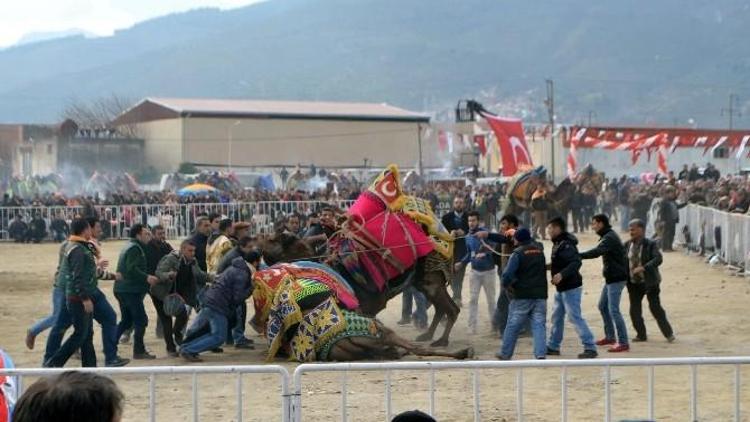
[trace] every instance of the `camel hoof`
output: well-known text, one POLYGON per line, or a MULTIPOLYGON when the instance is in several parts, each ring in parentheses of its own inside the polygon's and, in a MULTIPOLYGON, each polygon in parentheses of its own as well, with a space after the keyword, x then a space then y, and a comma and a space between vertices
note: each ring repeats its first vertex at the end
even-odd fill
POLYGON ((464 350, 465 356, 461 359, 473 359, 475 356, 475 351, 473 347, 469 347, 464 350))
POLYGON ((449 342, 447 339, 439 339, 429 345, 432 347, 444 347, 448 346, 449 342))
POLYGON ((424 342, 432 340, 432 334, 428 332, 425 332, 417 337, 415 340, 415 341, 420 342, 424 342))

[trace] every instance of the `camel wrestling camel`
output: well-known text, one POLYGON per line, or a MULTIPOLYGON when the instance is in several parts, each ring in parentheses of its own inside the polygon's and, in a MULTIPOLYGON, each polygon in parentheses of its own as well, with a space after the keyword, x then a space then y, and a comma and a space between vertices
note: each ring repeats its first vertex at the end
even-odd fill
POLYGON ((448 357, 458 359, 471 359, 475 351, 470 347, 454 351, 441 350, 430 347, 422 347, 403 338, 374 318, 363 315, 358 312, 359 303, 349 283, 338 273, 326 265, 309 261, 298 261, 294 263, 281 263, 255 273, 253 277, 254 283, 253 299, 256 313, 253 324, 260 327, 268 340, 269 346, 267 361, 280 355, 299 362, 373 360, 398 359, 407 354, 448 357))
MULTIPOLYGON (((346 216, 329 242, 330 255, 324 261, 349 283, 359 303, 358 312, 369 317, 374 317, 385 308, 387 302, 411 285, 424 294, 435 309, 434 317, 427 331, 418 337, 417 341, 431 341, 442 319, 448 318, 442 336, 429 346, 435 347, 448 346, 450 333, 460 311, 459 307, 454 303, 447 290, 452 270, 452 239, 424 200, 403 194, 397 168, 390 165, 357 200, 347 212, 346 216)), ((264 241, 261 246, 266 264, 271 264, 310 259, 314 254, 308 244, 295 236, 279 234, 264 241)))

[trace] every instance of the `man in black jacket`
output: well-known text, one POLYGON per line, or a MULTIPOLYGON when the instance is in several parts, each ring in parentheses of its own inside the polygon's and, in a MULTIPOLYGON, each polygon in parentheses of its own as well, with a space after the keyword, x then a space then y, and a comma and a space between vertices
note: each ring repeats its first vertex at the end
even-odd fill
POLYGON ((662 262, 662 255, 655 241, 645 237, 645 223, 640 220, 632 220, 629 225, 630 239, 625 244, 625 249, 628 253, 630 273, 630 280, 627 284, 630 302, 630 317, 637 334, 633 342, 643 342, 647 341, 646 327, 642 315, 642 302, 644 295, 648 299, 650 311, 656 320, 662 333, 671 344, 675 339, 672 328, 660 303, 660 290, 659 286, 661 279, 658 268, 662 262))
POLYGON ((660 205, 659 216, 659 221, 662 225, 662 248, 665 252, 669 252, 673 251, 673 246, 676 229, 679 219, 678 207, 675 201, 677 196, 676 189, 670 186, 665 189, 660 205))
POLYGON ((231 266, 233 260, 238 257, 242 257, 253 251, 257 251, 257 238, 246 236, 239 239, 236 246, 225 255, 221 259, 217 268, 217 276, 231 266))
POLYGON ((535 359, 546 359, 546 301, 548 294, 545 260, 542 244, 533 241, 529 229, 521 228, 515 231, 513 237, 516 248, 513 252, 502 275, 502 284, 504 288, 511 290, 512 294, 508 323, 504 333, 501 347, 495 356, 502 361, 512 359, 518 335, 524 323, 530 318, 531 322, 533 341, 533 351, 535 359))
POLYGON ((600 240, 596 247, 587 251, 580 253, 581 259, 603 258, 603 274, 605 281, 598 305, 604 324, 605 337, 595 343, 600 346, 613 345, 608 351, 613 353, 630 351, 626 325, 620 310, 621 294, 629 278, 629 273, 626 252, 620 238, 612 229, 607 216, 603 214, 598 214, 592 217, 592 228, 600 236, 600 240))
POLYGON ((196 247, 195 259, 196 259, 201 270, 207 271, 206 254, 206 248, 211 232, 211 223, 207 217, 201 217, 196 220, 196 229, 194 234, 191 239, 194 243, 196 247))
POLYGON ((237 258, 232 262, 232 266, 222 273, 211 287, 206 290, 203 306, 189 329, 185 341, 180 348, 180 355, 189 362, 200 362, 199 353, 217 348, 226 341, 226 335, 229 319, 235 315, 237 307, 249 297, 252 292, 252 275, 260 262, 260 255, 255 251, 242 258, 237 258))
MULTIPOLYGON (((466 243, 464 238, 469 231, 468 220, 468 215, 465 211, 465 200, 460 196, 455 196, 453 203, 453 210, 442 217, 442 224, 454 238, 453 254, 454 266, 466 255, 466 243)), ((462 287, 465 275, 466 265, 462 264, 454 268, 453 277, 451 284, 453 294, 452 300, 461 308, 462 295, 462 287)))
MULTIPOLYGON (((237 308, 237 313, 235 318, 230 318, 230 325, 227 340, 227 344, 232 344, 237 348, 247 348, 248 345, 253 344, 253 340, 245 337, 245 327, 247 312, 247 306, 244 302, 237 308)), ((257 252, 257 239, 249 236, 244 236, 238 240, 236 246, 225 255, 221 259, 217 268, 217 274, 221 274, 231 266, 234 259, 240 257, 244 257, 253 252, 257 252)))
POLYGON ((597 354, 594 337, 581 313, 582 283, 582 277, 579 271, 582 264, 577 247, 578 241, 576 237, 566 231, 566 224, 564 220, 558 217, 548 222, 547 231, 553 243, 550 267, 552 278, 551 283, 556 286, 553 311, 550 322, 552 326, 547 347, 547 355, 560 355, 560 349, 563 338, 564 324, 566 312, 570 322, 574 325, 585 351, 577 356, 581 359, 595 358, 597 354))
MULTIPOLYGON (((146 245, 145 249, 147 264, 147 273, 151 275, 156 275, 157 265, 162 258, 172 252, 173 248, 166 240, 166 232, 162 225, 157 225, 152 228, 153 237, 151 241, 146 245)), ((155 330, 157 338, 163 338, 164 337, 163 333, 162 318, 157 318, 157 322, 155 330)), ((160 301, 152 295, 150 296, 158 315, 159 311, 160 301)))

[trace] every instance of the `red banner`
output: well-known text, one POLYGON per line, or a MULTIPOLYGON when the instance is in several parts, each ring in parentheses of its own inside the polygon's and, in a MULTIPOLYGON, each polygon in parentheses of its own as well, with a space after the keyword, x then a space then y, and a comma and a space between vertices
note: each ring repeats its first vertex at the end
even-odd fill
POLYGON ((704 154, 715 148, 724 147, 734 150, 741 147, 746 136, 750 136, 750 130, 712 130, 673 128, 617 128, 595 127, 570 127, 570 136, 564 143, 564 147, 569 147, 571 140, 576 136, 578 140, 577 148, 598 148, 622 150, 632 150, 634 142, 650 138, 663 133, 669 146, 668 151, 672 154, 676 148, 704 148, 704 154))
POLYGON ((515 175, 518 171, 527 168, 534 167, 529 150, 526 143, 522 122, 520 119, 511 119, 501 118, 485 114, 482 114, 495 134, 501 153, 503 165, 503 176, 507 177, 515 175))

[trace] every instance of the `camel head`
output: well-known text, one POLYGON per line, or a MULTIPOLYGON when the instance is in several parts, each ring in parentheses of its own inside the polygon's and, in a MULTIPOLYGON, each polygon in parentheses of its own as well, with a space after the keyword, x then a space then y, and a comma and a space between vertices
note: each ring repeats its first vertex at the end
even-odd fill
POLYGON ((262 240, 260 244, 261 249, 265 263, 270 266, 280 262, 291 262, 297 260, 313 258, 314 252, 308 244, 296 236, 287 233, 281 232, 262 240))

